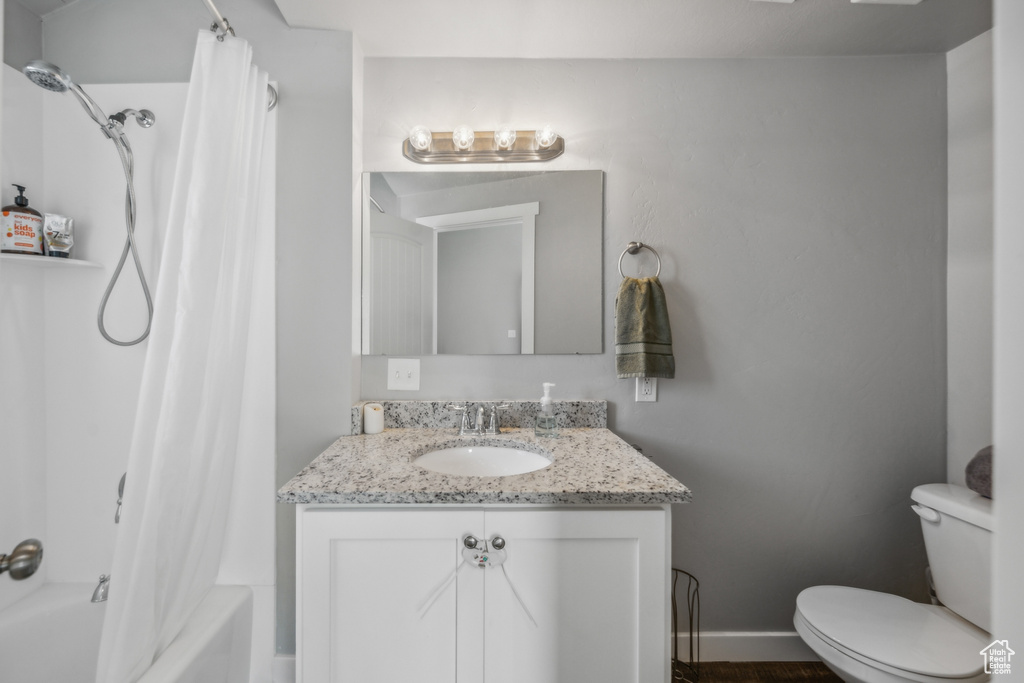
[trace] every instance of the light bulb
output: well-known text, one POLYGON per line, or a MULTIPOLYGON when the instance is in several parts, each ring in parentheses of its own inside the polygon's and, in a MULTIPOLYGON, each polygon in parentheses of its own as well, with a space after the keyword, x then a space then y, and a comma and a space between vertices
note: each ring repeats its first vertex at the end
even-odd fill
POLYGON ((535 131, 535 140, 538 148, 544 149, 549 147, 555 143, 559 136, 550 125, 546 125, 535 131))
POLYGON ((516 138, 516 130, 511 126, 507 125, 503 125, 494 131, 494 139, 495 147, 500 150, 504 150, 511 149, 515 142, 516 138))
POLYGON ((464 124, 456 127, 452 133, 452 139, 454 147, 458 150, 463 151, 469 150, 473 145, 475 134, 472 128, 464 124))
POLYGON ((432 135, 429 129, 424 126, 415 126, 410 132, 409 137, 409 141, 412 147, 418 151, 426 151, 430 149, 432 141, 432 135))

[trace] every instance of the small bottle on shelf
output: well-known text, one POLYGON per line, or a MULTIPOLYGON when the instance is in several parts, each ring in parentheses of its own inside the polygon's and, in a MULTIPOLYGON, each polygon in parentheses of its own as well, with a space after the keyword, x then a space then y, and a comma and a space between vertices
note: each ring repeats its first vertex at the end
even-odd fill
POLYGON ((28 201, 24 194, 26 187, 15 184, 19 192, 19 196, 15 198, 15 204, 2 207, 0 218, 0 252, 5 253, 37 255, 43 255, 43 217, 39 212, 28 206, 28 201))

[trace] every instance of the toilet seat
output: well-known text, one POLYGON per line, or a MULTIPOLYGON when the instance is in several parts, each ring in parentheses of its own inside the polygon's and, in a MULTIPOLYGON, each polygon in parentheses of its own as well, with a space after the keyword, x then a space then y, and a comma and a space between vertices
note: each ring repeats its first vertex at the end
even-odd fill
POLYGON ((990 642, 989 634, 941 607, 916 603, 893 595, 840 586, 817 586, 805 590, 798 595, 795 621, 800 632, 802 626, 825 644, 865 665, 905 680, 920 681, 938 680, 961 681, 984 679, 981 651, 990 642))

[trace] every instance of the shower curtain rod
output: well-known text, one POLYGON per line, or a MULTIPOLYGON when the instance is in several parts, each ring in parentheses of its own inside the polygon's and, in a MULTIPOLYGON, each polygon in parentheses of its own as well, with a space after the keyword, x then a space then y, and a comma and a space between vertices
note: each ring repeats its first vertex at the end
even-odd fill
POLYGON ((203 0, 208 9, 213 16, 215 21, 215 26, 225 33, 234 36, 235 32, 231 27, 227 20, 219 11, 211 0, 203 0))
MULTIPOLYGON (((234 37, 236 35, 234 30, 230 25, 228 21, 215 6, 212 0, 202 0, 214 18, 214 23, 210 29, 214 31, 219 31, 218 40, 222 40, 224 35, 229 34, 234 37)), ((272 110, 276 107, 278 100, 278 93, 274 87, 268 84, 268 111, 272 110)))

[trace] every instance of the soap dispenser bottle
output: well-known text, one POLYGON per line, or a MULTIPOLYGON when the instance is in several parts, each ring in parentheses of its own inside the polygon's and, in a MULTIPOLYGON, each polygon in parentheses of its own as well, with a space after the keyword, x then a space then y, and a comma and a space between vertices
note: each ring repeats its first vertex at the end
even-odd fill
POLYGON ((19 192, 19 196, 15 198, 15 204, 2 207, 0 219, 0 252, 6 253, 43 255, 43 218, 40 213, 28 206, 28 199, 24 196, 25 186, 15 185, 19 192))
POLYGON ((552 399, 550 395, 550 389, 556 385, 552 383, 543 383, 543 388, 544 394, 540 401, 541 407, 536 420, 535 431, 535 435, 541 437, 554 437, 558 436, 558 429, 556 423, 556 419, 552 405, 552 399))

